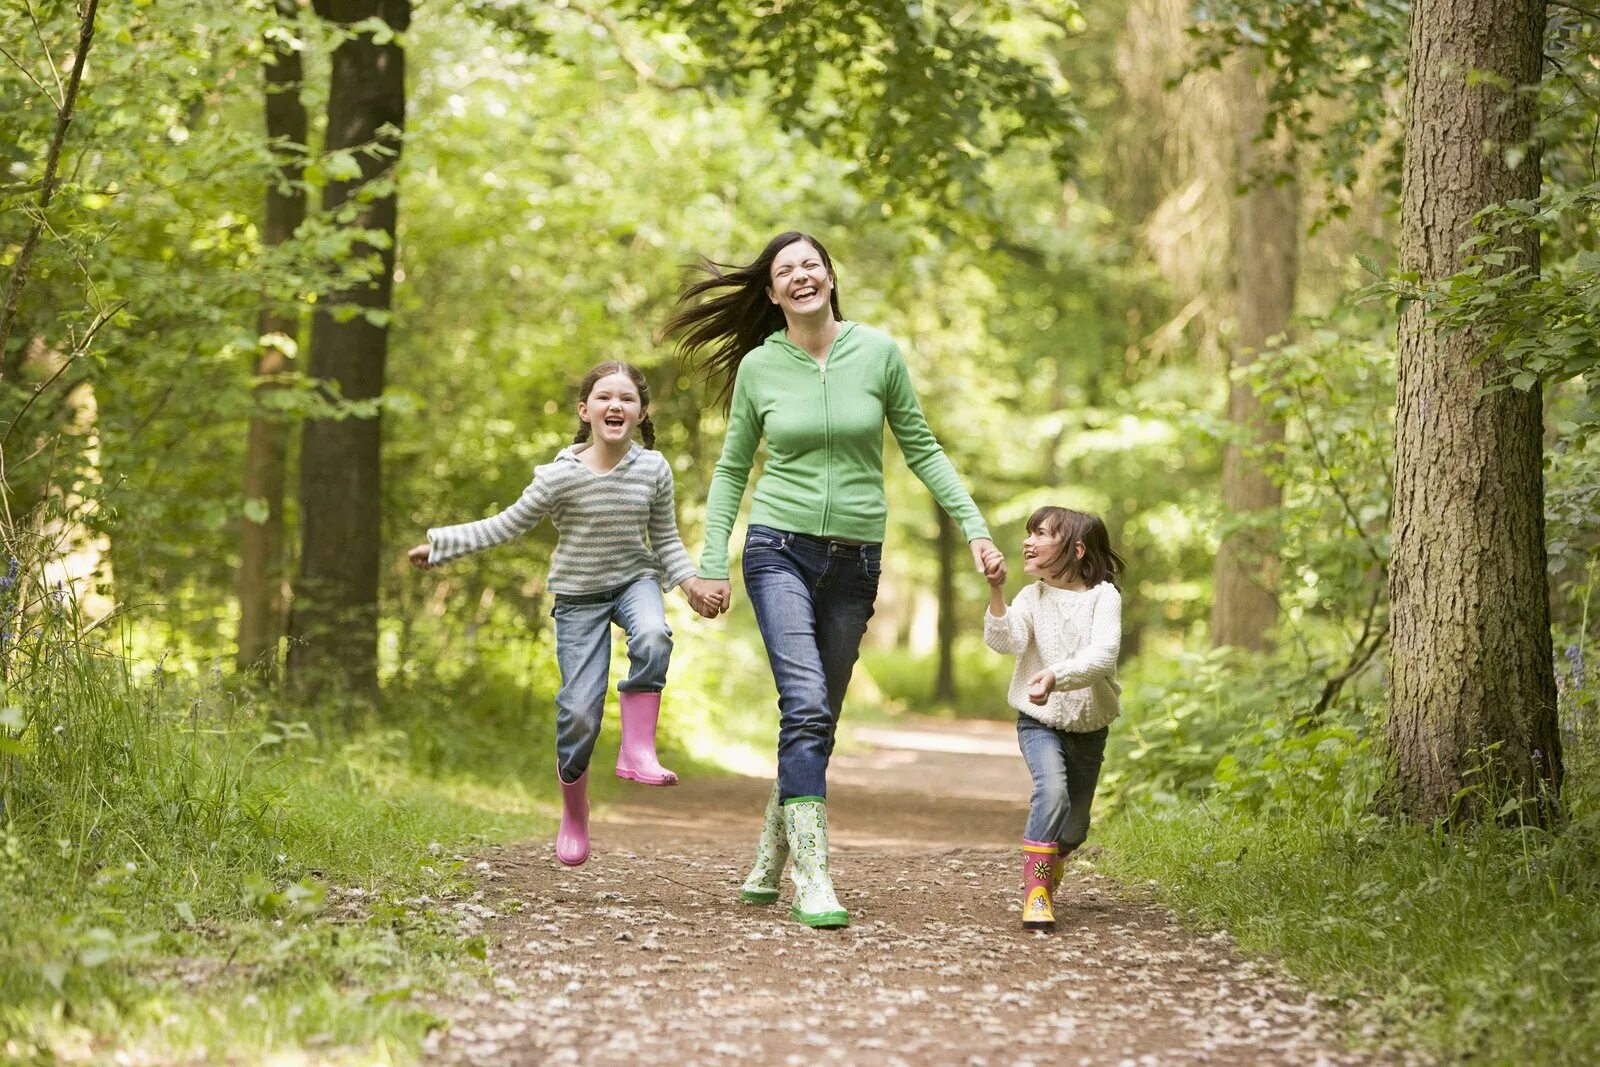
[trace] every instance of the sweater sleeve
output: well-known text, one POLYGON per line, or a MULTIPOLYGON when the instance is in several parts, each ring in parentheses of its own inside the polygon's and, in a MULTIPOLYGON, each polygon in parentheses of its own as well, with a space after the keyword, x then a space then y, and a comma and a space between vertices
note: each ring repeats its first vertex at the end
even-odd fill
POLYGON ((907 367, 898 347, 893 347, 889 358, 885 407, 886 418, 909 467, 930 491, 940 505, 960 527, 967 540, 990 537, 989 531, 979 511, 930 428, 917 399, 907 367))
POLYGON ((1098 597, 1093 607, 1089 643, 1050 668, 1055 675, 1055 691, 1064 691, 1087 688, 1098 680, 1112 678, 1120 653, 1121 623, 1121 597, 1115 586, 1106 583, 1107 587, 1098 597))
POLYGON ((654 496, 652 500, 648 527, 651 547, 663 569, 661 584, 664 590, 670 591, 687 579, 695 576, 694 564, 681 540, 676 523, 675 510, 674 481, 670 465, 662 455, 654 496))
POLYGON ((1032 633, 1032 610, 1036 595, 1034 586, 1030 585, 1018 593, 1004 616, 997 618, 985 610, 983 640, 987 647, 996 652, 1008 655, 1020 655, 1026 648, 1032 633))
POLYGON ((762 436, 760 418, 750 394, 746 364, 742 363, 736 375, 729 421, 720 457, 716 465, 707 496, 707 513, 699 573, 702 578, 725 581, 729 574, 728 543, 747 486, 756 448, 762 436))
POLYGON ((551 466, 541 466, 536 469, 533 481, 526 487, 517 501, 497 515, 479 521, 429 529, 427 535, 431 547, 429 563, 437 565, 465 555, 502 544, 533 528, 548 515, 554 501, 554 477, 551 466))

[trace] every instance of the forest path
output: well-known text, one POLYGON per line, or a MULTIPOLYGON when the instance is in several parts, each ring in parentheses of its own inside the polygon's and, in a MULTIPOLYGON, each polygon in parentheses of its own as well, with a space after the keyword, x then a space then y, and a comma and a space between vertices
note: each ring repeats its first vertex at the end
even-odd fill
POLYGON ((858 730, 829 769, 833 877, 852 924, 845 930, 810 930, 786 918, 792 889, 786 877, 782 905, 761 908, 740 903, 736 894, 752 856, 770 778, 693 779, 671 789, 631 788, 597 814, 592 858, 580 869, 561 868, 546 841, 499 848, 484 857, 490 959, 496 970, 494 990, 434 1008, 453 1024, 430 1038, 428 1052, 436 1063, 688 1064, 750 1062, 769 1064, 1363 1064, 1381 1061, 1340 1047, 1334 1021, 1269 963, 1244 957, 1221 935, 1200 938, 1178 927, 1163 908, 1081 866, 1068 872, 1057 907, 1058 929, 1052 936, 1020 929, 1019 839, 1030 783, 1009 724, 924 722, 858 730))

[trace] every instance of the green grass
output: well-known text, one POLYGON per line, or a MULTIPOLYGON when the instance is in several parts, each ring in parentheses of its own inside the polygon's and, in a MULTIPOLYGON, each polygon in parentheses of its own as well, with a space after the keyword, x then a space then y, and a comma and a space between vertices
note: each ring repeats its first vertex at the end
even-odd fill
POLYGON ((1238 815, 1214 818, 1201 808, 1144 813, 1125 810, 1097 831, 1103 869, 1122 880, 1155 880, 1158 894, 1197 925, 1227 928, 1245 948, 1281 957, 1291 971, 1346 1003, 1359 1033, 1440 1053, 1450 1059, 1495 1064, 1589 1064, 1600 1045, 1600 875, 1595 860, 1600 828, 1591 822, 1552 841, 1532 832, 1490 830, 1459 839, 1385 824, 1343 833, 1283 817, 1262 821, 1238 815))
POLYGON ((1353 1039, 1420 1048, 1452 1063, 1590 1065, 1600 1049, 1600 751, 1583 690, 1566 693, 1562 712, 1567 743, 1566 820, 1555 832, 1490 826, 1461 834, 1404 825, 1376 814, 1383 760, 1367 738, 1382 715, 1381 693, 1371 693, 1314 723, 1276 710, 1309 705, 1299 675, 1256 662, 1260 677, 1247 691, 1235 684, 1237 666, 1205 656, 1131 672, 1131 700, 1108 759, 1105 816, 1094 831, 1099 868, 1124 881, 1150 885, 1183 919, 1205 929, 1225 928, 1247 949, 1275 956, 1311 987, 1339 998, 1350 1012, 1353 1039))
MULTIPOLYGON (((506 763, 470 774, 471 754, 413 741, 404 726, 431 710, 414 693, 387 711, 394 726, 318 741, 303 723, 286 723, 218 682, 135 681, 124 659, 64 641, 44 655, 18 660, 3 712, 4 820, 0 838, 0 1061, 45 1063, 128 1051, 137 1058, 213 1060, 313 1047, 328 1059, 409 1060, 434 1020, 416 997, 481 969, 482 948, 453 906, 471 894, 469 857, 482 843, 546 832, 553 824, 552 790, 521 778, 506 763)), ((458 736, 485 743, 470 723, 457 722, 458 736)))

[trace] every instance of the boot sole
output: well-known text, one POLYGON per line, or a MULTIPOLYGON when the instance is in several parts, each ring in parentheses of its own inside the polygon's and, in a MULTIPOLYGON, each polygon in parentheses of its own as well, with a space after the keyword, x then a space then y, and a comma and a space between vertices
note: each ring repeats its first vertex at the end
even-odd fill
POLYGON ((802 912, 797 908, 791 908, 790 918, 812 928, 844 928, 848 926, 848 914, 845 910, 815 913, 808 913, 802 912))
POLYGON ((1024 921, 1023 926, 1024 930, 1036 931, 1053 932, 1057 926, 1053 920, 1051 921, 1024 921))
POLYGON ((776 890, 740 890, 740 900, 746 904, 769 905, 777 903, 780 893, 776 890))
POLYGON ((672 786, 677 784, 678 780, 676 776, 660 778, 646 776, 634 771, 617 768, 615 772, 617 777, 651 786, 672 786))

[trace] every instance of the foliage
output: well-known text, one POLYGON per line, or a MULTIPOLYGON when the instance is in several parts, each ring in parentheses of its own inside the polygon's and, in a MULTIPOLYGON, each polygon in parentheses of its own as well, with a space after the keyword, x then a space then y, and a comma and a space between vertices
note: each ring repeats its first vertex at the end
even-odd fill
MULTIPOLYGON (((638 15, 693 44, 710 83, 724 89, 758 88, 778 121, 840 159, 854 161, 845 173, 888 212, 918 201, 942 208, 973 208, 990 185, 986 162, 1020 140, 1042 145, 1063 170, 1072 160, 1078 127, 1060 72, 1041 69, 1036 57, 1019 56, 1000 37, 1015 17, 1010 4, 986 5, 981 14, 939 3, 909 4, 896 0, 848 0, 830 5, 825 19, 804 3, 758 9, 735 0, 638 0, 638 15)), ((1057 24, 1070 26, 1080 22, 1073 0, 1054 0, 1046 6, 1057 24)))
POLYGON ((1291 151, 1309 155, 1337 196, 1325 209, 1328 218, 1349 215, 1352 191, 1373 152, 1382 159, 1384 192, 1397 202, 1399 193, 1401 137, 1394 115, 1403 95, 1410 0, 1347 0, 1331 3, 1315 0, 1262 3, 1257 0, 1204 0, 1196 6, 1194 32, 1200 43, 1199 64, 1216 67, 1238 55, 1258 57, 1269 83, 1264 136, 1270 138, 1281 123, 1291 134, 1291 151))
MULTIPOLYGON (((1464 834, 1399 825, 1374 815, 1368 803, 1379 769, 1360 726, 1271 722, 1240 735, 1219 763, 1202 805, 1159 803, 1159 798, 1137 793, 1097 832, 1096 864, 1120 877, 1146 879, 1193 924, 1226 927, 1247 949, 1271 952, 1348 1012, 1358 1039, 1423 1049, 1453 1062, 1585 1064, 1599 1039, 1600 875, 1592 859, 1600 842, 1600 799, 1595 782, 1594 688, 1566 684, 1563 715, 1569 773, 1568 822, 1557 832, 1486 825, 1464 834)), ((1248 696, 1229 704, 1222 714, 1243 722, 1256 705, 1248 696)))
MULTIPOLYGON (((0 800, 5 814, 0 847, 0 1044, 9 1055, 43 1057, 115 1031, 124 1049, 143 1048, 159 1058, 210 1058, 207 1049, 418 1041, 435 1020, 412 997, 472 963, 474 947, 458 909, 469 893, 460 850, 487 839, 546 826, 549 797, 534 798, 512 783, 476 782, 441 759, 430 774, 400 734, 380 733, 318 743, 304 725, 222 687, 219 673, 191 680, 157 662, 135 676, 127 645, 85 642, 65 609, 34 617, 11 661, 23 683, 0 689, 0 800)), ((398 722, 416 724, 434 716, 435 705, 410 704, 398 722)))

